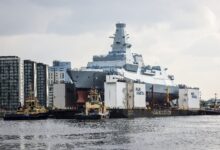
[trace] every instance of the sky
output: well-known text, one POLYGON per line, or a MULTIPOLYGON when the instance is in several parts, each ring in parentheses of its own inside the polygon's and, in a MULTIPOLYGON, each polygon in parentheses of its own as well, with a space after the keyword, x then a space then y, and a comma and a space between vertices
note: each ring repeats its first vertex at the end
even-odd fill
POLYGON ((202 100, 214 97, 214 93, 220 94, 220 15, 220 0, 119 0, 28 0, 0 0, 0 55, 16 55, 24 59, 29 59, 44 63, 51 65, 53 60, 72 61, 72 68, 79 68, 87 65, 87 62, 91 61, 93 55, 101 55, 106 54, 111 49, 112 39, 108 39, 115 31, 115 24, 119 22, 126 23, 126 30, 129 35, 129 41, 132 45, 132 51, 138 53, 142 54, 146 65, 160 65, 168 68, 168 73, 174 75, 176 84, 185 84, 191 87, 200 87, 202 100))

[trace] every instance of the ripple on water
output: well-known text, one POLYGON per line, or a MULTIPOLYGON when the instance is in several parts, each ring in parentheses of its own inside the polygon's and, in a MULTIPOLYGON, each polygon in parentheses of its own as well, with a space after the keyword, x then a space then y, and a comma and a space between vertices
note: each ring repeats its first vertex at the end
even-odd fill
POLYGON ((188 116, 186 117, 171 117, 149 118, 123 119, 113 119, 95 122, 94 121, 78 122, 74 120, 56 120, 52 119, 39 121, 6 121, 0 120, 0 149, 89 149, 163 149, 220 149, 220 116, 188 116))

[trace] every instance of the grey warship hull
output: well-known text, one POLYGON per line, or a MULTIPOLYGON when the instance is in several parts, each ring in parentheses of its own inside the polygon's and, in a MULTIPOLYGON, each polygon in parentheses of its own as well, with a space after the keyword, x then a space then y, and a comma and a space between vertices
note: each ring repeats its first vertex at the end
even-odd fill
MULTIPOLYGON (((76 89, 82 91, 87 91, 94 87, 100 90, 100 91, 104 91, 104 83, 106 79, 106 75, 111 74, 107 72, 85 71, 68 71, 68 73, 71 78, 75 83, 76 89)), ((176 86, 171 86, 156 84, 145 83, 146 89, 146 100, 147 102, 162 103, 166 100, 168 94, 169 94, 169 98, 171 100, 178 98, 178 87, 176 86), (169 93, 168 92, 167 94, 167 89, 169 89, 169 93)))

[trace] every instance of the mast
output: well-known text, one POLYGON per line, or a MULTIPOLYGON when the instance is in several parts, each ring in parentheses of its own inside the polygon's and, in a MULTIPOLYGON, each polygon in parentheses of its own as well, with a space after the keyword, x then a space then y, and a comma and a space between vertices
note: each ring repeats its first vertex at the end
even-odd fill
POLYGON ((111 46, 112 47, 112 51, 115 52, 126 52, 126 49, 131 47, 131 44, 127 43, 127 39, 129 38, 124 29, 126 26, 126 24, 122 23, 117 23, 116 26, 116 30, 114 36, 111 38, 114 38, 113 43, 111 46))
POLYGON ((214 110, 216 110, 217 102, 217 93, 215 93, 215 99, 214 106, 214 110))

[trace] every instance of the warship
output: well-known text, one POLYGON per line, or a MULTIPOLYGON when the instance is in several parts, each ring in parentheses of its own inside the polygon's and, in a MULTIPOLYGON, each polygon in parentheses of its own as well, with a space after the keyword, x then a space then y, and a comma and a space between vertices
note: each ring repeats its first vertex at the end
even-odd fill
POLYGON ((118 75, 124 78, 137 82, 145 83, 146 88, 146 102, 147 102, 159 105, 163 105, 166 100, 167 102, 167 93, 169 93, 169 100, 178 99, 178 86, 174 82, 174 76, 167 74, 167 69, 160 66, 145 65, 144 60, 141 54, 134 53, 131 49, 132 45, 127 42, 129 37, 125 30, 126 24, 122 23, 116 23, 116 30, 114 35, 109 38, 113 38, 113 43, 110 50, 107 55, 93 56, 93 62, 88 62, 87 66, 78 70, 69 70, 68 73, 73 82, 74 82, 77 89, 78 97, 78 102, 85 102, 89 92, 88 92, 93 86, 104 94, 104 83, 106 80, 106 75, 118 75))

